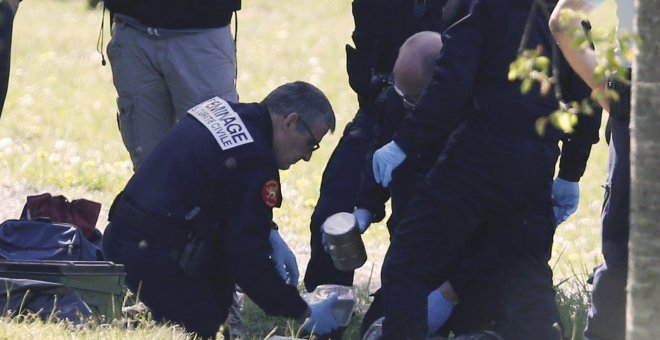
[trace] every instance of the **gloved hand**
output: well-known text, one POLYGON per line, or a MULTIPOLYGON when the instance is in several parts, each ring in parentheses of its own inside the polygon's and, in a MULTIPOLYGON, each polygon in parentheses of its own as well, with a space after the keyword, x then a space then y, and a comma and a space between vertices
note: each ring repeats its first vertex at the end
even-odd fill
POLYGON ((361 233, 364 233, 371 223, 373 219, 373 215, 369 210, 362 208, 357 208, 353 211, 353 215, 356 219, 357 220, 359 229, 361 233))
POLYGON ((307 332, 317 334, 326 334, 338 328, 340 326, 332 314, 332 308, 338 299, 338 295, 336 293, 332 293, 328 298, 320 302, 310 305, 311 315, 304 325, 304 328, 307 332))
POLYGON ((439 289, 435 289, 429 294, 427 299, 428 305, 428 312, 427 316, 428 322, 428 335, 431 336, 435 335, 444 324, 450 316, 454 306, 443 296, 439 289))
POLYGON ((557 225, 561 224, 564 221, 577 210, 579 199, 579 184, 576 182, 567 181, 557 177, 554 181, 552 189, 552 197, 553 207, 557 225))
POLYGON ((277 230, 271 230, 269 237, 269 239, 272 249, 272 253, 271 257, 274 263, 276 268, 281 276, 286 282, 288 285, 297 286, 299 277, 299 272, 295 256, 288 246, 280 236, 277 230))
POLYGON ((374 177, 377 183, 381 184, 384 187, 388 187, 391 180, 391 176, 394 169, 396 168, 405 160, 406 156, 405 153, 393 140, 376 151, 374 152, 373 159, 373 167, 374 177))

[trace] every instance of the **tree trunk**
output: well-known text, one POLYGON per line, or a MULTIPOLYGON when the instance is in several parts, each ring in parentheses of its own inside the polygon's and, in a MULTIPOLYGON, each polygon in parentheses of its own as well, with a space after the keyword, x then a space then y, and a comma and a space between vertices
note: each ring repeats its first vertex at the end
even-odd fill
POLYGON ((627 340, 657 339, 660 332, 660 67, 657 60, 660 55, 660 36, 657 31, 660 26, 660 0, 636 0, 636 31, 642 41, 634 66, 632 93, 631 148, 631 223, 628 286, 627 331, 627 340))

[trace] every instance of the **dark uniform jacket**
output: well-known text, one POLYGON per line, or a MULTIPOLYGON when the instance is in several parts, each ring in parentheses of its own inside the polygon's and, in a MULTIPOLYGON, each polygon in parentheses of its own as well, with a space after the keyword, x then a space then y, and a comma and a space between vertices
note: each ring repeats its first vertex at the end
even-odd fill
MULTIPOLYGON (((443 36, 445 45, 460 44, 461 48, 451 47, 449 51, 443 49, 444 59, 439 61, 429 90, 439 95, 424 97, 414 113, 405 113, 400 99, 390 88, 376 103, 382 115, 382 120, 372 144, 372 150, 363 172, 362 183, 355 206, 367 208, 376 214, 377 220, 384 216, 384 204, 389 197, 389 190, 385 189, 374 181, 371 160, 374 151, 391 140, 396 135, 396 141, 407 152, 407 158, 392 174, 391 191, 405 194, 398 205, 405 204, 423 174, 427 171, 445 144, 445 140, 463 119, 489 119, 496 124, 537 139, 534 122, 540 115, 547 115, 557 108, 558 104, 552 92, 545 96, 540 95, 535 87, 528 95, 538 107, 523 104, 520 82, 510 82, 507 78, 508 64, 514 60, 519 44, 503 43, 507 40, 520 42, 523 33, 508 27, 519 27, 517 23, 507 24, 514 20, 526 20, 532 1, 509 1, 509 5, 518 10, 505 16, 505 1, 464 1, 450 0, 444 9, 443 22, 454 23, 443 36), (493 51, 489 57, 477 58, 481 50, 493 51), (510 46, 513 48, 497 50, 501 46, 510 46), (496 14, 486 14, 485 7, 496 14), (450 89, 442 93, 439 88, 450 89), (474 87, 477 95, 471 95, 474 87), (474 102, 476 109, 469 108, 474 102)), ((559 177, 571 181, 578 181, 584 172, 592 144, 597 142, 601 111, 599 107, 592 116, 582 116, 573 135, 564 135, 550 126, 546 138, 563 139, 559 177)), ((455 272, 450 279, 457 290, 463 290, 498 257, 493 247, 488 247, 475 257, 463 263, 461 269, 455 272)), ((580 100, 589 96, 590 91, 586 84, 574 73, 563 58, 558 61, 561 92, 566 101, 580 100)), ((541 44, 548 55, 552 48, 553 41, 548 40, 547 20, 541 15, 535 15, 528 48, 541 44)), ((392 212, 395 221, 388 221, 388 228, 394 228, 401 213, 393 205, 392 212)))
MULTIPOLYGON (((512 82, 508 80, 509 64, 515 59, 523 34, 524 27, 534 0, 450 0, 444 10, 456 18, 448 20, 454 23, 443 34, 444 47, 437 62, 432 80, 427 89, 433 96, 422 96, 414 111, 405 120, 393 140, 408 154, 414 154, 430 146, 444 145, 449 136, 464 119, 477 119, 508 130, 515 134, 539 138, 534 126, 538 118, 548 116, 559 107, 558 101, 552 94, 542 95, 536 86, 526 94, 521 94, 519 81, 512 82), (469 100, 474 102, 473 112, 465 113, 465 103, 469 100)), ((598 141, 598 131, 600 123, 600 109, 594 115, 581 115, 573 134, 567 137, 549 124, 544 138, 551 140, 564 139, 559 177, 576 182, 582 176, 591 146, 598 141)), ((554 60, 559 70, 563 96, 566 101, 580 100, 589 96, 590 90, 570 68, 560 52, 554 60)), ((550 56, 555 44, 541 9, 537 9, 532 18, 526 48, 542 47, 545 55, 550 56)))
POLYGON ((241 7, 241 0, 104 0, 104 4, 112 13, 116 13, 128 16, 138 20, 144 25, 152 27, 172 29, 189 29, 212 28, 224 27, 230 23, 233 12, 238 11, 241 7))
MULTIPOLYGON (((188 213, 198 207, 210 221, 219 225, 214 239, 215 256, 223 261, 228 273, 220 273, 240 286, 249 297, 267 313, 295 318, 301 316, 307 308, 296 288, 285 284, 269 257, 272 251, 269 241, 273 207, 280 207, 281 199, 278 169, 272 149, 272 123, 268 110, 260 104, 227 104, 223 99, 216 97, 193 108, 171 131, 148 158, 145 163, 131 179, 124 190, 123 197, 130 204, 157 221, 183 221, 188 213)), ((149 228, 160 231, 161 235, 177 234, 154 222, 149 228)), ((181 222, 177 227, 190 233, 187 223, 181 222)))

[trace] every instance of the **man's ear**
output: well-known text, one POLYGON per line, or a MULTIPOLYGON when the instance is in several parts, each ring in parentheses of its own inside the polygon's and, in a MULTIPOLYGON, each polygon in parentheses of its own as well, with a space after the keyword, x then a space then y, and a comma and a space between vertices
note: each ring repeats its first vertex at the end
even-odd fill
POLYGON ((294 127, 295 129, 298 119, 299 119, 299 115, 295 112, 293 112, 286 115, 283 122, 284 127, 288 129, 289 128, 294 127))

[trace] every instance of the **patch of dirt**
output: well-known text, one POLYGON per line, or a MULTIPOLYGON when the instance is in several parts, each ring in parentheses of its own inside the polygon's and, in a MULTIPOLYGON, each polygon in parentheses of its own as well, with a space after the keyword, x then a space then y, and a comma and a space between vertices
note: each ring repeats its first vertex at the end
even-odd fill
POLYGON ((4 221, 8 219, 18 219, 28 196, 37 195, 49 192, 53 195, 64 195, 67 199, 71 201, 75 199, 83 198, 101 203, 102 205, 97 224, 97 228, 102 231, 107 223, 107 219, 110 202, 108 198, 105 198, 103 193, 96 191, 92 191, 76 188, 72 189, 50 188, 37 188, 25 182, 5 182, 0 183, 0 221, 4 221))
MULTIPOLYGON (((385 256, 378 251, 371 249, 367 243, 366 248, 368 256, 366 263, 361 267, 355 271, 354 281, 356 286, 361 288, 363 287, 367 288, 367 284, 369 284, 368 290, 371 294, 378 288, 380 287, 380 274, 382 266, 382 261, 385 256)), ((304 278, 305 272, 310 256, 310 252, 308 243, 302 244, 290 244, 289 246, 295 254, 300 272, 300 283, 304 278)), ((282 236, 286 239, 286 234, 282 236)))

